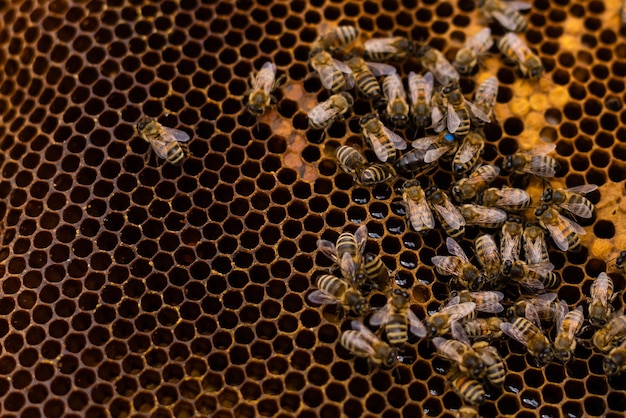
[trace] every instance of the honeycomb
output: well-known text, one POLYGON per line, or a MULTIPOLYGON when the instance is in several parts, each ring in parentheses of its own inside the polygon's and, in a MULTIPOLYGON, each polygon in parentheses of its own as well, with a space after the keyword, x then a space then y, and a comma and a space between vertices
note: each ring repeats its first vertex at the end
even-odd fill
MULTIPOLYGON (((334 143, 362 143, 357 117, 336 122, 324 133, 307 129, 307 111, 328 96, 317 78, 309 78, 308 53, 319 32, 338 25, 355 25, 369 36, 403 35, 438 48, 450 58, 481 20, 473 3, 404 0, 362 1, 219 1, 23 0, 0 4, 0 162, 2 299, 0 305, 0 403, 2 416, 55 417, 200 417, 451 416, 464 404, 446 383, 447 366, 427 340, 412 341, 402 354, 413 359, 391 371, 371 369, 336 343, 346 321, 331 307, 312 306, 305 297, 314 288, 312 272, 329 267, 328 260, 317 256, 316 244, 365 222, 369 231, 367 250, 380 254, 402 288, 410 289, 413 307, 421 318, 437 310, 448 297, 449 286, 436 276, 429 259, 445 252, 444 236, 437 230, 422 237, 407 227, 396 184, 359 187, 337 165, 327 148, 334 143), (194 135, 182 167, 144 158, 151 146, 136 135, 135 124, 144 115, 194 135), (258 120, 244 110, 249 75, 270 59, 290 81, 276 92, 278 104, 258 120)), ((520 79, 512 65, 502 64, 498 56, 488 57, 478 75, 461 79, 463 92, 470 95, 480 77, 496 74, 500 83, 496 113, 499 123, 488 125, 484 161, 493 163, 540 138, 555 143, 561 170, 551 184, 562 187, 590 183, 601 186, 591 197, 598 209, 578 254, 551 250, 551 260, 564 281, 556 293, 572 306, 585 302, 592 279, 607 268, 620 292, 625 282, 610 260, 626 247, 624 183, 626 176, 625 85, 626 41, 619 27, 619 1, 533 0, 525 39, 542 59, 547 73, 538 85, 520 79)), ((502 391, 488 391, 481 416, 554 417, 623 416, 626 405, 626 380, 604 376, 601 355, 579 344, 572 362, 538 367, 520 344, 504 339, 496 344, 509 369, 502 391)), ((358 116, 371 111, 369 102, 357 98, 353 111, 358 116)), ((448 184, 452 175, 440 169, 432 177, 437 184, 448 184)), ((396 65, 404 75, 420 64, 410 60, 396 65)), ((370 301, 377 308, 385 304, 385 295, 373 294, 370 301)), ((468 231, 462 245, 469 248, 474 232, 468 231)), ((625 303, 621 293, 615 303, 617 310, 625 303)))

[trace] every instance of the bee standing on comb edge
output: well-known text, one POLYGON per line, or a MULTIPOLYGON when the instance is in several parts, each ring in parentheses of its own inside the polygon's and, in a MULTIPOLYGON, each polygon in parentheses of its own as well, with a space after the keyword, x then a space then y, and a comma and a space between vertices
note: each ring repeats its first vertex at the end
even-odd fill
POLYGON ((187 133, 176 129, 164 127, 154 119, 145 117, 138 122, 136 128, 140 136, 151 145, 151 150, 160 158, 174 165, 179 165, 183 163, 185 156, 185 152, 184 148, 180 143, 188 142, 191 138, 187 133))

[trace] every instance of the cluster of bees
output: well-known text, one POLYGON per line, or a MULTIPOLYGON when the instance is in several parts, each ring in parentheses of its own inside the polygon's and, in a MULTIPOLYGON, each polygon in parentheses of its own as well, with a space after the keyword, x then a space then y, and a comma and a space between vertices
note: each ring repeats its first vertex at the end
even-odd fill
MULTIPOLYGON (((545 291, 559 287, 561 280, 550 261, 547 236, 560 251, 579 251, 584 230, 575 220, 594 217, 594 205, 584 196, 598 189, 594 184, 562 189, 546 188, 547 179, 555 176, 560 166, 549 154, 556 146, 549 143, 505 157, 501 166, 482 164, 481 157, 485 143, 483 125, 492 122, 498 89, 497 77, 488 77, 476 90, 473 102, 465 98, 459 85, 461 74, 471 74, 495 42, 488 27, 469 38, 450 63, 440 51, 400 36, 370 39, 361 43, 359 29, 342 25, 318 37, 310 53, 310 66, 331 95, 308 112, 310 129, 326 129, 335 121, 348 117, 355 100, 350 91, 354 89, 361 98, 370 99, 377 111, 362 116, 359 121, 364 139, 377 158, 370 162, 359 147, 344 144, 334 149, 338 166, 363 187, 402 179, 401 195, 408 223, 416 232, 425 233, 439 225, 448 236, 445 244, 450 255, 437 255, 431 260, 438 274, 452 277, 450 285, 459 288, 439 311, 420 320, 410 308, 409 292, 392 284, 391 274, 378 255, 364 252, 368 234, 365 226, 340 234, 336 242, 318 240, 318 250, 334 262, 336 270, 322 274, 316 280, 317 289, 308 295, 310 303, 339 305, 345 312, 368 318, 371 329, 362 321, 354 319, 340 337, 340 344, 356 356, 367 358, 371 364, 391 369, 401 358, 399 351, 411 335, 431 339, 439 355, 451 362, 449 382, 468 405, 457 412, 458 417, 477 417, 476 407, 485 401, 485 385, 501 389, 507 369, 497 349, 489 344, 506 335, 523 344, 540 365, 556 360, 566 362, 571 358, 582 330, 590 327, 596 329, 588 344, 605 354, 604 371, 611 376, 626 370, 626 315, 615 315, 611 303, 615 295, 610 277, 602 272, 592 285, 588 308, 589 327, 584 327, 585 317, 582 305, 570 310, 566 302, 545 291), (510 173, 512 183, 519 177, 525 185, 529 178, 540 178, 544 188, 536 206, 526 188, 490 187, 502 171, 510 173), (481 232, 474 242, 477 268, 456 240, 463 236, 467 226, 494 230, 493 234, 481 232), (408 96, 402 79, 390 62, 418 58, 424 74, 408 73, 408 96), (447 163, 456 179, 447 191, 436 186, 425 175, 447 163), (372 291, 389 293, 386 306, 372 312, 366 296, 372 291), (409 142, 396 131, 409 127, 425 135, 409 142), (542 327, 554 323, 553 339, 542 327), (524 213, 534 213, 534 219, 525 223, 524 213)), ((529 9, 528 3, 479 0, 478 7, 485 17, 510 31, 496 41, 501 54, 516 64, 521 75, 537 82, 544 72, 541 61, 514 32, 523 32, 527 22, 519 10, 529 9)), ((258 117, 273 103, 272 91, 280 85, 275 66, 268 62, 252 80, 247 109, 258 117)), ((626 251, 617 260, 618 267, 626 263, 626 251)))

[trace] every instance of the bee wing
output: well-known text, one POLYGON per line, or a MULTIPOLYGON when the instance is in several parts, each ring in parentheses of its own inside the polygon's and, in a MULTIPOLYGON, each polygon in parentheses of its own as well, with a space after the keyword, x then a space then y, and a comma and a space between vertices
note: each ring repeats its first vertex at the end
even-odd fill
POLYGON ((389 157, 385 148, 377 136, 366 130, 363 130, 363 133, 366 138, 370 142, 373 149, 378 159, 382 162, 386 162, 389 157))
POLYGON ((332 61, 334 68, 345 74, 351 74, 352 70, 348 65, 341 61, 334 58, 333 57, 332 61))
POLYGON ((482 29, 472 38, 476 41, 476 43, 482 47, 484 46, 485 49, 489 49, 493 44, 493 41, 491 37, 491 29, 488 27, 486 27, 482 29))
POLYGON ((380 341, 378 337, 368 328, 361 322, 354 320, 352 321, 351 322, 351 327, 355 330, 359 331, 368 341, 380 341))
POLYGON ((465 220, 460 212, 450 201, 446 199, 444 203, 445 206, 440 205, 436 204, 432 204, 432 206, 447 223, 454 229, 459 229, 466 224, 465 220))
POLYGON ((340 268, 345 279, 351 283, 356 285, 356 272, 358 267, 353 258, 349 253, 344 253, 340 261, 340 268))
POLYGON ((340 301, 334 296, 324 292, 321 290, 316 290, 309 294, 307 298, 310 302, 321 305, 326 304, 336 304, 340 301))
POLYGON ((457 242, 452 238, 448 237, 446 240, 446 246, 449 252, 453 255, 458 257, 465 263, 469 263, 469 260, 467 256, 463 250, 457 242))
POLYGON ((471 160, 476 154, 480 153, 481 149, 483 148, 483 144, 470 141, 466 137, 462 144, 457 152, 458 154, 459 161, 464 164, 471 160))
POLYGON ((527 3, 528 2, 516 1, 507 1, 505 4, 508 8, 516 10, 528 10, 531 8, 531 4, 527 3))
POLYGON ((574 221, 565 217, 564 216, 559 214, 559 218, 564 222, 575 232, 579 235, 586 235, 586 230, 577 223, 574 221))
POLYGON ((351 340, 351 344, 354 348, 349 350, 356 354, 358 352, 366 353, 370 356, 375 356, 376 353, 375 350, 367 339, 361 335, 357 335, 355 338, 351 340))
POLYGON ((592 283, 590 291, 591 293, 591 298, 595 300, 600 300, 603 306, 607 307, 608 303, 608 295, 609 281, 611 280, 605 272, 601 272, 596 280, 592 283))
POLYGON ((547 306, 557 298, 557 294, 555 293, 548 293, 540 295, 539 295, 535 297, 531 300, 532 304, 536 306, 547 306))
MULTIPOLYGON (((263 88, 266 95, 270 95, 271 93, 276 72, 276 67, 274 63, 268 61, 268 62, 264 63, 259 73, 259 74, 264 73, 271 73, 271 79, 270 76, 262 78, 265 81, 270 81, 264 83, 263 88)), ((257 74, 257 83, 260 77, 257 74)))
POLYGON ((430 72, 426 72, 428 73, 424 74, 425 86, 426 100, 429 101, 431 100, 433 89, 434 91, 434 77, 432 73, 430 72))
POLYGON ((354 236, 358 249, 359 254, 363 254, 364 252, 365 245, 367 241, 368 235, 367 226, 365 225, 361 225, 355 232, 354 236))
POLYGON ((472 173, 469 177, 469 180, 473 182, 486 182, 490 183, 494 181, 498 176, 500 171, 500 167, 492 165, 484 165, 480 166, 475 170, 472 173))
POLYGON ((419 138, 413 141, 412 143, 412 147, 416 149, 425 150, 426 150, 431 146, 438 140, 438 136, 427 136, 425 137, 419 138))
POLYGON ((486 291, 482 293, 489 294, 493 294, 491 298, 489 295, 486 295, 487 302, 477 303, 476 310, 483 312, 492 313, 498 313, 502 312, 505 308, 498 302, 503 298, 503 294, 500 292, 490 291, 486 291), (493 297, 498 298, 498 301, 494 300, 493 297))
POLYGON ((492 121, 491 120, 489 116, 476 106, 468 100, 465 100, 466 104, 473 115, 479 119, 483 121, 488 123, 492 121))
POLYGON ((378 326, 382 324, 387 323, 388 319, 390 313, 392 313, 393 308, 391 304, 388 303, 380 309, 375 312, 370 318, 369 323, 374 326, 378 326))
POLYGON ((541 275, 545 275, 550 273, 554 270, 554 266, 552 263, 544 262, 546 263, 530 264, 527 265, 528 269, 532 271, 541 275))
POLYGON ((397 49, 393 44, 394 39, 386 38, 373 38, 375 39, 370 39, 365 42, 364 45, 365 50, 373 52, 390 53, 396 53, 397 49))
POLYGON ((454 321, 451 325, 451 332, 454 339, 463 343, 471 347, 471 343, 468 336, 463 327, 458 321, 454 321))
POLYGON ((569 312, 569 309, 567 304, 564 300, 560 300, 558 306, 556 314, 556 322, 557 332, 558 332, 562 331, 563 323, 566 316, 569 312))
POLYGON ((568 315, 571 326, 568 329, 568 339, 573 340, 576 334, 580 329, 584 320, 583 310, 582 306, 578 306, 577 308, 569 312, 568 315))
POLYGON ((381 76, 386 75, 393 74, 397 72, 395 68, 391 65, 382 63, 366 62, 367 65, 372 73, 376 76, 381 76))
POLYGON ((322 84, 325 88, 330 90, 333 86, 334 79, 339 75, 334 70, 333 66, 329 65, 318 66, 317 70, 319 74, 319 78, 322 84))
POLYGON ((500 223, 506 221, 507 217, 507 213, 501 209, 495 208, 486 207, 478 205, 471 205, 476 216, 474 223, 500 223))
POLYGON ((396 149, 403 150, 407 148, 407 144, 406 142, 402 137, 383 125, 382 128, 383 132, 386 134, 393 144, 396 149))
POLYGON ((557 247, 563 251, 567 251, 569 247, 569 243, 566 235, 561 230, 558 225, 548 224, 543 224, 550 234, 553 240, 557 247))
POLYGON ((317 240, 317 249, 324 254, 324 255, 337 264, 340 264, 337 256, 335 244, 327 240, 319 239, 321 240, 317 240))
POLYGON ((436 147, 438 148, 428 150, 424 155, 424 162, 427 163, 431 163, 436 161, 449 151, 450 147, 446 145, 443 145, 443 146, 436 147))
POLYGON ((570 203, 564 202, 564 203, 557 205, 573 214, 578 216, 582 218, 588 219, 593 216, 593 211, 589 207, 582 203, 570 203))
POLYGON ((161 138, 166 142, 176 142, 174 141, 182 142, 186 142, 191 139, 189 135, 185 132, 180 130, 175 129, 166 127, 162 127, 163 134, 162 132, 161 138))
POLYGON ((526 306, 525 311, 525 318, 534 324, 540 329, 542 329, 541 324, 538 308, 533 304, 529 302, 526 306))
POLYGON ((525 345, 527 344, 527 338, 526 334, 520 331, 518 327, 514 327, 512 323, 508 322, 504 322, 500 324, 500 329, 506 334, 510 337, 519 342, 525 345))
POLYGON ((462 356, 451 346, 446 344, 448 340, 444 338, 440 337, 434 337, 432 340, 433 343, 440 355, 454 362, 462 362, 462 356))
POLYGON ((458 263, 448 263, 447 260, 451 257, 455 256, 432 256, 431 261, 435 267, 449 275, 459 275, 460 272, 458 268, 458 263))
POLYGON ((427 331, 425 327, 415 314, 410 308, 407 308, 407 318, 409 322, 410 331, 415 335, 419 337, 424 337, 427 335, 427 331))
POLYGON ((450 317, 450 321, 456 321, 461 319, 471 314, 475 310, 476 306, 476 302, 464 302, 459 304, 446 307, 440 311, 447 313, 450 317))
POLYGON ((418 76, 415 72, 411 71, 409 74, 408 79, 408 83, 410 100, 412 107, 417 101, 419 96, 418 83, 419 83, 418 76))
POLYGON ((413 212, 419 215, 416 217, 411 216, 410 219, 413 226, 415 230, 419 231, 425 228, 432 229, 435 227, 435 221, 432 213, 429 206, 425 200, 421 200, 420 202, 416 202, 411 199, 405 200, 409 209, 409 213, 413 212), (419 224, 414 224, 419 221, 419 224))
POLYGON ((544 285, 540 280, 532 278, 523 278, 517 282, 523 287, 531 294, 535 294, 544 291, 545 286, 544 285))
POLYGON ((541 239, 536 239, 531 241, 526 239, 524 241, 524 248, 526 259, 530 262, 538 262, 542 259, 543 249, 543 244, 541 239))
POLYGON ((522 189, 510 188, 506 187, 501 189, 496 192, 499 198, 496 204, 499 205, 511 206, 512 205, 523 205, 530 201, 530 195, 526 191, 522 189))
POLYGON ((447 128, 450 133, 455 133, 461 123, 461 119, 459 117, 452 104, 448 103, 447 116, 447 128))
POLYGON ((505 14, 499 11, 492 11, 492 16, 506 29, 510 31, 515 31, 516 29, 516 23, 505 14))
MULTIPOLYGON (((158 157, 162 159, 166 159, 167 158, 168 150, 167 152, 166 142, 156 139, 148 138, 146 137, 151 145, 155 153, 158 157)), ((165 135, 160 136, 163 138, 165 135)))
POLYGON ((431 114, 431 118, 432 124, 428 127, 429 129, 433 128, 437 132, 441 132, 445 128, 446 116, 437 105, 432 106, 431 114))

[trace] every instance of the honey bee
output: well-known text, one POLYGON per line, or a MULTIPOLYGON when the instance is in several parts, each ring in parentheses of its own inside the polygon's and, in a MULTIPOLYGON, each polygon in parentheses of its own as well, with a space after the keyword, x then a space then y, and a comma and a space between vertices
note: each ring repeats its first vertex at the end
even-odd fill
POLYGON ((354 103, 352 96, 346 92, 342 92, 331 96, 327 100, 322 102, 317 105, 308 113, 309 125, 312 129, 322 129, 326 127, 336 119, 342 119, 344 114, 348 112, 354 103))
POLYGON ((179 143, 185 143, 191 139, 189 135, 183 131, 162 126, 162 125, 155 120, 150 118, 144 117, 137 123, 136 128, 139 135, 147 142, 151 145, 151 148, 158 157, 174 165, 181 165, 185 156, 184 148, 179 143))
POLYGON ((486 277, 487 281, 492 282, 496 281, 500 274, 501 270, 501 266, 500 253, 493 237, 488 234, 484 234, 476 238, 475 243, 476 258, 483 270, 486 277))
POLYGON ((381 340, 371 331, 361 323, 357 321, 351 321, 352 330, 347 330, 342 333, 340 339, 340 344, 356 356, 366 358, 372 363, 387 368, 391 368, 396 364, 397 358, 397 350, 381 340))
POLYGON ((622 342, 626 336, 626 315, 621 315, 613 318, 601 328, 595 332, 592 338, 592 343, 599 351, 605 353, 622 342))
POLYGON ((455 415, 455 418, 480 418, 478 411, 473 407, 469 407, 466 406, 459 408, 455 415))
POLYGON ((342 145, 336 149, 336 156, 339 166, 343 171, 356 177, 365 167, 369 163, 360 151, 353 147, 348 145, 342 145))
POLYGON ((425 190, 425 195, 428 203, 440 222, 445 231, 450 236, 448 237, 456 238, 463 234, 465 229, 465 220, 459 210, 454 206, 445 192, 433 185, 425 190))
POLYGON ((491 183, 496 179, 500 171, 499 167, 492 165, 482 165, 472 172, 468 178, 462 178, 452 185, 451 192, 456 201, 461 202, 474 199, 480 191, 484 190, 491 183))
POLYGON ((522 217, 515 215, 509 215, 501 230, 501 236, 500 247, 503 273, 507 274, 510 270, 513 262, 519 259, 521 245, 521 241, 523 234, 523 230, 522 217))
POLYGON ((352 70, 343 62, 333 58, 328 52, 320 49, 312 51, 310 58, 310 66, 316 71, 323 86, 327 89, 336 92, 353 87, 353 78, 345 76, 352 73, 352 70))
POLYGON ((370 39, 364 42, 364 58, 373 61, 385 62, 391 60, 402 60, 413 53, 415 47, 413 42, 406 37, 396 36, 397 37, 379 38, 370 39))
POLYGON ((446 113, 442 112, 439 106, 434 106, 431 113, 432 123, 431 127, 437 132, 441 132, 445 128, 459 139, 464 138, 469 133, 471 124, 471 114, 486 122, 490 122, 490 118, 466 99, 464 97, 458 84, 452 83, 442 88, 442 93, 446 107, 446 113))
POLYGON ((368 252, 364 254, 363 263, 363 267, 368 285, 375 289, 382 291, 386 290, 390 282, 390 277, 389 270, 380 257, 374 254, 368 252))
POLYGON ((535 214, 540 225, 547 230, 550 234, 557 247, 563 251, 578 251, 581 245, 581 240, 580 235, 586 235, 585 229, 573 221, 563 216, 551 205, 543 204, 536 209, 535 214))
POLYGON ((485 372, 485 366, 480 356, 468 345, 463 342, 455 340, 449 340, 439 337, 434 337, 432 341, 440 355, 453 363, 462 372, 473 378, 481 378, 485 372))
POLYGON ((319 36, 314 43, 314 49, 332 50, 341 48, 353 42, 359 36, 360 32, 355 26, 339 26, 334 29, 329 31, 326 33, 319 36))
POLYGON ((351 311, 360 316, 366 315, 369 311, 369 304, 366 299, 362 296, 359 290, 351 285, 345 280, 329 274, 323 274, 317 280, 317 287, 319 288, 308 295, 308 300, 313 303, 320 304, 339 304, 347 311, 351 311))
POLYGON ((424 337, 428 334, 425 327, 410 308, 409 301, 409 294, 404 290, 398 289, 394 289, 391 294, 386 305, 381 309, 375 312, 370 319, 370 324, 376 326, 384 324, 386 336, 389 342, 392 346, 396 346, 404 344, 408 338, 408 328, 415 335, 419 337, 424 337))
POLYGON ((499 39, 498 46, 501 52, 509 59, 515 62, 524 77, 528 77, 533 80, 537 80, 543 75, 544 69, 540 58, 530 50, 530 49, 518 36, 513 33, 509 32, 499 39))
POLYGON ((271 94, 283 81, 284 79, 283 75, 276 80, 276 67, 274 63, 270 62, 265 62, 260 70, 256 75, 251 75, 250 85, 252 86, 248 98, 248 102, 247 106, 249 111, 255 116, 260 117, 271 104, 277 100, 271 94))
MULTIPOLYGON (((492 76, 485 80, 478 88, 475 94, 474 102, 474 106, 482 111, 483 113, 491 118, 493 115, 493 110, 496 103, 498 91, 498 82, 497 78, 492 76)), ((480 123, 481 121, 475 118, 474 118, 473 122, 480 123)))
POLYGON ((503 225, 507 218, 507 213, 500 209, 471 204, 464 204, 460 206, 460 211, 465 220, 466 225, 474 225, 486 228, 497 228, 503 225))
POLYGON ((390 75, 396 73, 396 69, 392 66, 387 64, 367 62, 357 55, 351 55, 346 57, 345 64, 351 69, 353 77, 360 92, 366 97, 370 99, 377 100, 381 98, 382 92, 376 76, 390 75))
POLYGON ((527 319, 523 317, 518 317, 512 322, 505 322, 501 324, 502 331, 510 337, 523 344, 531 355, 537 358, 540 362, 544 364, 552 360, 554 353, 550 342, 541 330, 535 325, 527 319))
POLYGON ((539 325, 543 322, 554 322, 557 318, 559 306, 558 302, 556 302, 557 295, 554 293, 545 293, 529 299, 523 299, 519 300, 510 308, 508 313, 510 318, 519 317, 524 317, 539 325))
POLYGON ((546 288, 556 288, 560 283, 560 278, 552 271, 554 267, 551 263, 528 264, 520 260, 516 260, 511 263, 509 268, 503 269, 503 274, 521 285, 531 293, 541 292, 546 288))
POLYGON ((479 62, 480 58, 493 46, 493 40, 491 37, 491 30, 488 28, 484 28, 475 35, 468 38, 462 48, 457 53, 453 64, 460 74, 467 74, 471 72, 479 62))
POLYGON ((560 300, 559 307, 556 320, 557 332, 554 342, 554 357, 563 362, 568 362, 576 346, 576 341, 575 336, 581 329, 584 319, 583 310, 581 306, 571 311, 569 311, 566 301, 560 300))
POLYGON ((435 228, 435 219, 425 198, 425 195, 417 180, 409 180, 404 183, 403 202, 406 208, 406 214, 412 227, 418 232, 423 232, 435 228))
POLYGON ((490 345, 486 342, 482 341, 471 345, 475 352, 479 355, 485 366, 485 376, 491 385, 497 388, 501 388, 503 386, 505 379, 506 369, 502 358, 496 348, 490 345))
POLYGON ((600 326, 605 324, 613 314, 613 307, 611 304, 612 301, 618 294, 613 292, 613 281, 605 272, 601 272, 591 286, 590 290, 591 298, 588 309, 589 313, 589 319, 592 325, 600 326))
POLYGON ((503 170, 510 171, 520 174, 533 174, 542 177, 554 177, 559 167, 556 160, 546 155, 557 147, 554 143, 538 145, 533 150, 521 151, 513 155, 506 156, 503 161, 503 170))
POLYGON ((454 67, 444 56, 440 51, 431 47, 424 47, 420 52, 422 65, 427 71, 431 72, 439 83, 443 85, 447 85, 453 82, 457 83, 460 79, 460 75, 454 67))
POLYGON ((432 111, 431 106, 432 95, 434 88, 434 81, 433 74, 429 72, 422 76, 410 71, 408 81, 408 85, 410 94, 411 114, 418 128, 424 128, 430 125, 431 111, 432 111))
POLYGON ((435 162, 426 163, 424 159, 427 151, 418 149, 413 149, 404 153, 395 161, 394 166, 398 171, 406 173, 419 174, 427 173, 435 168, 436 164, 435 162))
POLYGON ((386 113, 396 127, 404 127, 408 123, 409 115, 409 107, 402 80, 398 74, 394 73, 386 76, 383 80, 383 89, 387 102, 386 113))
POLYGON ((549 255, 547 245, 544 236, 544 230, 535 222, 528 222, 525 227, 523 235, 523 244, 526 261, 531 264, 549 263, 549 255))
POLYGON ((383 183, 395 177, 396 175, 395 169, 391 165, 387 164, 381 164, 375 163, 371 164, 361 171, 360 175, 357 178, 357 183, 364 185, 372 185, 376 184, 383 183))
POLYGON ((458 148, 458 142, 452 134, 445 132, 438 135, 422 137, 417 139, 412 143, 412 147, 423 152, 423 161, 428 164, 436 162, 439 158, 452 156, 458 148))
POLYGON ((612 349, 604 359, 602 364, 604 372, 609 376, 611 376, 619 374, 626 370, 626 342, 623 342, 622 344, 612 349))
POLYGON ((485 142, 482 133, 471 131, 464 139, 457 151, 453 159, 452 168, 453 173, 458 175, 470 171, 477 163, 483 151, 485 142))
POLYGON ((485 399, 485 393, 484 389, 478 380, 469 377, 464 374, 459 374, 451 380, 452 387, 459 395, 462 398, 467 402, 474 405, 480 405, 484 403, 485 399))
POLYGON ((366 280, 365 273, 362 268, 362 258, 367 240, 367 226, 361 225, 354 233, 346 232, 340 234, 335 244, 327 240, 321 239, 317 241, 317 249, 340 267, 343 277, 347 280, 351 281, 353 280, 360 284, 366 280))
POLYGON ((428 337, 445 334, 450 331, 450 328, 455 321, 459 321, 467 317, 475 316, 475 302, 465 302, 460 304, 444 307, 439 311, 425 318, 423 323, 426 328, 428 337))
POLYGON ((370 113, 362 117, 360 121, 360 125, 364 136, 371 145, 378 159, 383 162, 395 160, 396 153, 396 149, 402 150, 406 149, 407 145, 406 141, 400 136, 384 126, 382 122, 374 115, 370 113))
POLYGON ((453 338, 461 340, 463 334, 466 338, 476 340, 492 340, 500 338, 502 335, 502 331, 499 325, 504 322, 500 318, 493 316, 495 317, 483 318, 476 318, 465 321, 461 324, 457 321, 451 327, 453 338))
POLYGON ((590 218, 593 216, 595 209, 593 204, 586 198, 582 195, 595 191, 599 186, 588 184, 565 189, 555 189, 549 188, 545 190, 541 198, 541 201, 547 204, 553 204, 560 208, 582 218, 590 218))
MULTIPOLYGON (((453 238, 447 237, 446 242, 447 248, 452 256, 435 256, 430 258, 439 274, 454 276, 456 281, 465 288, 474 291, 479 290, 484 284, 484 277, 481 273, 475 266, 471 264, 466 254, 457 242, 453 238)), ((477 306, 474 302, 474 308, 477 306)), ((450 306, 459 306, 457 304, 450 306)))
POLYGON ((490 20, 494 19, 498 21, 502 27, 510 31, 517 32, 524 32, 527 26, 527 23, 524 17, 519 12, 519 10, 526 10, 531 8, 530 4, 519 1, 487 0, 478 0, 478 9, 490 20))
POLYGON ((502 208, 502 209, 510 211, 516 211, 525 209, 529 207, 531 203, 530 195, 523 189, 507 187, 503 187, 499 188, 489 188, 484 191, 479 199, 479 203, 485 206, 502 208))
POLYGON ((466 302, 474 302, 476 306, 475 310, 480 312, 493 313, 498 313, 503 311, 504 309, 500 302, 504 296, 501 292, 495 291, 485 291, 471 292, 467 290, 462 290, 452 297, 450 301, 446 306, 451 306, 466 302))

